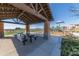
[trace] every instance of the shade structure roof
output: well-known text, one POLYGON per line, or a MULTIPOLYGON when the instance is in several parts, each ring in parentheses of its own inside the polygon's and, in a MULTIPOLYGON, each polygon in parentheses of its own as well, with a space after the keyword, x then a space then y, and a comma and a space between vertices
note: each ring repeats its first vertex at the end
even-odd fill
POLYGON ((51 11, 49 7, 49 4, 45 3, 0 3, 0 21, 4 20, 5 19, 9 19, 16 18, 18 23, 19 19, 20 20, 24 22, 26 24, 32 24, 42 22, 45 20, 49 20, 49 22, 52 18, 51 11))

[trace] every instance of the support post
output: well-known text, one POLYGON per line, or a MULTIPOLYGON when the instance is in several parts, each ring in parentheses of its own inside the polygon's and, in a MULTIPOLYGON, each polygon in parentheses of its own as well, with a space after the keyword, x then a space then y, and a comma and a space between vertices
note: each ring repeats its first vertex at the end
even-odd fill
POLYGON ((29 33, 30 32, 30 28, 29 24, 26 24, 26 33, 29 33))
POLYGON ((50 37, 50 25, 48 20, 45 20, 44 25, 44 39, 49 39, 50 37))
POLYGON ((0 38, 3 38, 4 36, 4 23, 2 22, 0 22, 0 38))

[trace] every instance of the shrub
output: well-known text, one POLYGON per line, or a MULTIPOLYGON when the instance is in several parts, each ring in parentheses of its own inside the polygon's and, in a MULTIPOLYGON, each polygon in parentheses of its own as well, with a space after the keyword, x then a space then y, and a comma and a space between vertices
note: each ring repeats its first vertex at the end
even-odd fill
POLYGON ((61 49, 61 55, 64 56, 78 56, 79 54, 79 38, 72 35, 68 35, 62 38, 61 49))

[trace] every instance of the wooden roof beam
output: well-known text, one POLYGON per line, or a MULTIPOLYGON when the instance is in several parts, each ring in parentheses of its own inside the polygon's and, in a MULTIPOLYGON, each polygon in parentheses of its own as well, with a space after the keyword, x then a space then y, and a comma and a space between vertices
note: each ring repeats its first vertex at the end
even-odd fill
POLYGON ((36 11, 38 11, 38 3, 36 3, 35 8, 36 6, 36 11))
POLYGON ((37 12, 39 13, 44 10, 42 9, 41 9, 37 12))
POLYGON ((35 8, 31 2, 30 4, 34 11, 35 13, 35 8))
POLYGON ((26 5, 22 3, 17 4, 19 3, 9 3, 15 7, 19 8, 19 9, 29 13, 36 16, 41 19, 44 20, 49 20, 47 18, 42 15, 38 13, 35 13, 33 9, 26 5))
POLYGON ((41 8, 46 16, 47 17, 48 17, 44 9, 41 4, 39 4, 41 8))

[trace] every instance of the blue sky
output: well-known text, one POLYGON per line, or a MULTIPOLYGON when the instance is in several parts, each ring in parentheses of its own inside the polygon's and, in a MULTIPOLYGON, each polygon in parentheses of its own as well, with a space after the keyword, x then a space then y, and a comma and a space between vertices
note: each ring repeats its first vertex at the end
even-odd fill
MULTIPOLYGON (((59 3, 52 3, 50 4, 49 5, 51 10, 52 16, 54 19, 54 21, 51 21, 50 24, 51 26, 50 27, 58 25, 55 23, 58 21, 64 21, 64 24, 61 25, 77 24, 79 23, 79 16, 75 16, 75 13, 71 12, 70 9, 79 9, 79 4, 75 4, 61 3, 57 4, 59 3)), ((10 28, 13 29, 17 27, 25 28, 26 27, 22 25, 18 25, 14 24, 12 25, 5 23, 4 25, 5 27, 3 28, 8 29, 10 28)), ((31 28, 43 28, 43 23, 38 23, 40 24, 35 24, 31 25, 31 28)))
POLYGON ((60 20, 65 22, 64 23, 63 25, 77 24, 79 23, 79 18, 78 20, 79 16, 74 16, 77 14, 72 12, 71 13, 70 9, 79 9, 79 4, 72 4, 64 3, 60 3, 58 4, 50 4, 50 5, 54 19, 53 25, 55 26, 56 22, 60 20))

